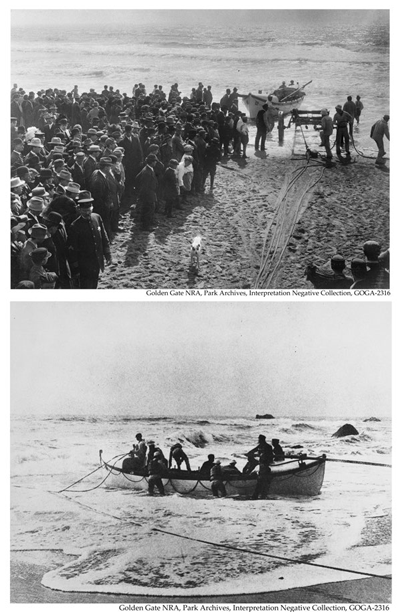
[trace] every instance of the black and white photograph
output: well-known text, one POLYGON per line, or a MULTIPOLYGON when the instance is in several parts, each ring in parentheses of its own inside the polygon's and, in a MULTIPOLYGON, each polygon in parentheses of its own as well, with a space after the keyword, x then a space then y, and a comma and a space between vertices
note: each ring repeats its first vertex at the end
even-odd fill
POLYGON ((201 8, 102 8, 85 3, 79 8, 20 8, 16 2, 11 7, 11 289, 232 289, 312 290, 389 289, 389 211, 390 115, 389 100, 390 12, 388 8, 361 9, 337 5, 333 8, 223 8, 218 4, 201 8))
POLYGON ((11 301, 11 604, 120 604, 120 610, 134 604, 187 604, 205 609, 207 604, 240 608, 240 604, 378 604, 385 611, 391 602, 391 430, 391 304, 387 302, 179 302, 65 302, 11 301))

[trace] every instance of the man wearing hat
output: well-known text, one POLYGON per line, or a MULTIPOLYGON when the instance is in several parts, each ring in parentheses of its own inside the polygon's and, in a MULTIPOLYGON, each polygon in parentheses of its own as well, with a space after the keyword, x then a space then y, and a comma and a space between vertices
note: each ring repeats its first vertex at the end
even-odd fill
POLYGON ((333 132, 333 121, 329 114, 329 110, 325 108, 321 110, 321 128, 320 135, 321 141, 320 146, 325 147, 327 159, 332 159, 332 154, 330 146, 330 137, 333 132))
POLYGON ((351 277, 345 275, 344 271, 346 267, 346 263, 344 257, 339 254, 335 254, 322 268, 310 263, 306 268, 306 279, 311 282, 316 289, 349 289, 353 282, 351 277), (330 269, 328 267, 330 263, 330 269))
POLYGON ((45 137, 45 145, 47 148, 55 134, 56 130, 57 127, 54 121, 54 117, 55 116, 50 113, 44 113, 43 118, 45 123, 43 129, 43 130, 45 137))
POLYGON ((51 237, 45 225, 40 223, 36 223, 29 227, 27 231, 28 237, 24 243, 20 255, 20 271, 21 279, 29 279, 29 275, 32 265, 32 261, 30 257, 31 252, 38 247, 47 246, 45 242, 51 237))
POLYGON ((112 188, 111 190, 109 175, 111 170, 112 162, 111 158, 107 157, 101 157, 99 160, 99 168, 94 171, 91 177, 89 185, 93 200, 93 211, 101 216, 108 237, 111 242, 112 239, 111 225, 112 197, 112 188))
POLYGON ((140 206, 140 217, 142 230, 150 230, 155 223, 155 211, 157 200, 157 190, 158 184, 154 169, 157 162, 157 158, 155 154, 149 154, 146 159, 146 165, 136 177, 136 183, 138 187, 138 202, 140 206))
POLYGON ((79 278, 78 287, 82 289, 97 289, 100 271, 104 271, 105 259, 109 265, 111 261, 110 246, 108 238, 101 216, 93 212, 93 199, 91 193, 83 190, 78 201, 79 211, 79 217, 71 224, 69 232, 69 243, 71 270, 72 274, 75 278, 79 278))
POLYGON ((365 287, 371 289, 390 289, 389 263, 389 249, 385 252, 381 253, 381 247, 380 243, 374 240, 364 242, 363 249, 367 267, 367 273, 365 279, 365 287))
POLYGON ((131 124, 127 124, 125 127, 125 134, 118 144, 124 151, 123 163, 125 171, 125 198, 132 198, 134 194, 135 184, 135 179, 143 165, 143 152, 138 135, 133 133, 131 124))
POLYGON ((58 278, 56 286, 65 289, 71 289, 71 272, 68 259, 69 255, 68 250, 68 237, 63 218, 60 214, 54 211, 47 211, 43 217, 43 222, 46 226, 48 230, 55 247, 55 257, 57 261, 57 268, 58 278))
POLYGON ((11 171, 15 170, 15 169, 24 164, 24 159, 22 154, 24 150, 24 143, 21 138, 17 137, 12 142, 13 149, 11 155, 11 171))
POLYGON ((78 183, 81 187, 84 186, 85 181, 84 168, 84 162, 87 155, 82 151, 76 151, 73 156, 74 160, 73 164, 69 167, 72 177, 73 182, 78 183))
POLYGON ((177 172, 178 162, 176 159, 171 159, 163 177, 163 195, 165 202, 165 210, 164 212, 167 217, 172 217, 172 208, 182 209, 179 200, 179 196, 180 192, 177 172))
POLYGON ((95 170, 99 168, 98 163, 101 153, 101 149, 99 145, 93 144, 88 147, 88 155, 83 163, 84 177, 84 182, 80 185, 84 189, 88 189, 90 186, 90 180, 92 175, 95 170))
POLYGON ((336 141, 336 152, 339 159, 341 159, 341 149, 344 140, 345 146, 346 156, 350 157, 349 145, 349 141, 348 122, 352 120, 350 114, 343 110, 341 105, 337 105, 335 108, 336 112, 333 118, 333 124, 337 126, 336 141))
POLYGON ((227 495, 225 486, 223 482, 224 477, 221 465, 221 460, 217 459, 210 469, 210 478, 212 493, 214 497, 219 497, 219 493, 223 497, 227 495))
POLYGON ((376 142, 378 149, 378 154, 375 163, 378 165, 385 165, 384 157, 386 153, 384 149, 383 139, 385 135, 388 140, 390 140, 389 128, 388 127, 389 115, 384 115, 382 119, 377 121, 372 127, 370 135, 372 139, 376 142))
POLYGON ((62 168, 57 175, 57 184, 56 193, 60 195, 65 195, 66 193, 66 189, 68 185, 72 180, 72 176, 70 172, 65 168, 62 168))
POLYGON ((14 197, 13 200, 14 213, 18 215, 24 211, 25 207, 25 203, 22 197, 23 192, 26 185, 26 182, 22 180, 18 177, 13 177, 15 178, 11 178, 11 195, 14 197))
POLYGON ((210 142, 207 146, 205 154, 204 168, 203 177, 203 191, 204 189, 206 180, 209 174, 210 176, 210 192, 214 191, 213 190, 214 183, 216 172, 218 162, 220 161, 222 156, 219 144, 219 137, 213 137, 210 142))
POLYGON ((39 172, 41 167, 45 162, 45 157, 42 152, 42 143, 40 139, 35 137, 30 141, 29 145, 31 149, 27 155, 24 160, 24 164, 29 167, 33 168, 39 172))
POLYGON ((32 262, 29 274, 29 280, 33 282, 36 289, 54 289, 58 278, 58 275, 54 272, 48 271, 45 266, 52 254, 48 251, 46 247, 40 247, 32 250, 30 255, 32 262))

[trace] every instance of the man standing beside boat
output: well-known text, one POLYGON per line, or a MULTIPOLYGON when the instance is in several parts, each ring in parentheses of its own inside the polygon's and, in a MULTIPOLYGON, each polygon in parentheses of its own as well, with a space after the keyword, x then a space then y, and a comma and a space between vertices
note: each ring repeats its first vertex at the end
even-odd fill
POLYGON ((265 151, 265 143, 267 132, 267 126, 264 119, 264 115, 268 109, 268 104, 264 104, 261 109, 257 114, 256 119, 256 123, 257 131, 255 141, 255 150, 258 151, 258 150, 265 151))

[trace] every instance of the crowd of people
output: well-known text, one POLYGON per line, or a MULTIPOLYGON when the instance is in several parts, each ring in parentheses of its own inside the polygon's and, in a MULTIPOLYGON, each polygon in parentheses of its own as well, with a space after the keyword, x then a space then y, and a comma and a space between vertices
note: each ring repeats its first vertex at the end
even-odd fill
POLYGON ((156 223, 156 213, 172 217, 175 209, 182 209, 189 194, 204 194, 207 180, 212 192, 218 163, 223 155, 246 155, 248 128, 245 114, 239 112, 237 88, 228 89, 219 102, 213 102, 212 86, 193 88, 189 97, 182 96, 177 84, 173 84, 168 95, 157 84, 149 94, 142 83, 135 85, 130 96, 106 85, 100 94, 93 89, 80 95, 76 86, 72 92, 54 88, 27 93, 15 84, 11 92, 11 243, 12 268, 11 283, 13 288, 73 288, 92 289, 97 287, 100 273, 111 260, 110 244, 119 230, 119 215, 134 205, 137 220, 143 231, 151 231, 156 223))
POLYGON ((351 260, 349 272, 346 268, 346 260, 342 255, 336 254, 330 259, 329 263, 319 268, 314 264, 308 265, 305 272, 306 279, 311 282, 316 289, 342 289, 363 290, 386 289, 390 289, 390 250, 388 249, 382 252, 379 242, 372 240, 364 242, 363 249, 363 257, 356 257, 351 260))
MULTIPOLYGON (((276 462, 281 462, 286 458, 278 439, 272 439, 272 447, 266 440, 265 435, 259 435, 257 445, 245 454, 248 460, 241 472, 237 467, 235 459, 224 465, 211 453, 198 470, 199 478, 210 481, 212 494, 216 497, 227 495, 225 485, 226 481, 239 475, 257 477, 256 487, 253 494, 253 499, 264 498, 268 495, 268 491, 270 480, 270 465, 276 462)), ((154 440, 145 440, 141 432, 135 435, 136 441, 128 455, 123 461, 122 470, 126 473, 146 475, 148 479, 148 493, 153 496, 155 487, 161 495, 165 494, 162 479, 174 475, 176 471, 180 472, 182 464, 185 463, 186 471, 192 471, 189 459, 180 442, 171 445, 168 461, 160 447, 155 444, 154 440)))
MULTIPOLYGON (((100 273, 111 260, 110 244, 120 230, 119 216, 131 208, 142 231, 152 231, 157 224, 157 214, 172 218, 175 210, 184 209, 188 196, 204 194, 207 180, 212 193, 218 163, 223 156, 247 157, 249 130, 246 115, 239 110, 237 88, 228 89, 218 103, 213 100, 212 88, 199 83, 188 96, 182 96, 177 83, 172 85, 167 95, 159 84, 148 94, 143 83, 134 85, 131 96, 105 84, 101 94, 93 90, 80 94, 76 85, 71 93, 57 88, 27 93, 15 84, 11 95, 11 287, 23 289, 93 289, 97 288, 100 273)), ((348 155, 354 122, 359 122, 363 106, 359 95, 354 103, 349 95, 344 106, 337 105, 333 119, 326 108, 321 110, 321 146, 325 148, 328 161, 332 158, 331 136, 335 127, 337 156, 342 159, 342 147, 348 155)), ((265 150, 266 136, 282 118, 273 104, 265 104, 257 114, 255 149, 265 150)), ((377 164, 384 164, 384 136, 390 139, 386 115, 371 128, 371 136, 378 145, 377 164)), ((311 268, 308 277, 312 282, 311 268)))

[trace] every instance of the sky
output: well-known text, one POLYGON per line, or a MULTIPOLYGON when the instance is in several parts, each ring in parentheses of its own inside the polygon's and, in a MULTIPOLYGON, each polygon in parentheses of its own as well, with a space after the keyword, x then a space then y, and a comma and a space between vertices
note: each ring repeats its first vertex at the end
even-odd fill
POLYGON ((20 302, 11 304, 11 413, 46 414, 114 413, 144 415, 253 416, 257 413, 271 413, 275 416, 312 417, 353 417, 390 416, 391 336, 391 307, 389 303, 213 302, 20 302))
MULTIPOLYGON (((101 9, 88 2, 78 3, 73 10, 44 10, 36 5, 34 10, 29 6, 20 9, 20 4, 16 1, 11 8, 11 27, 30 27, 48 25, 66 24, 76 25, 78 19, 80 24, 96 25, 105 23, 109 25, 119 23, 124 26, 132 19, 137 23, 149 24, 160 22, 161 15, 164 23, 193 26, 193 17, 195 13, 197 28, 218 21, 225 25, 241 23, 251 23, 258 24, 264 21, 277 26, 288 27, 288 19, 287 10, 257 10, 257 3, 249 3, 250 10, 240 9, 233 9, 229 5, 226 10, 221 10, 221 3, 211 3, 211 10, 198 10, 187 8, 187 3, 168 3, 168 7, 175 6, 173 10, 166 9, 162 3, 156 3, 155 9, 147 10, 124 10, 124 3, 116 3, 119 10, 111 9, 101 9)), ((330 9, 326 10, 308 10, 302 5, 301 9, 294 10, 290 8, 290 20, 295 19, 298 24, 314 21, 317 27, 319 23, 331 23, 335 25, 342 23, 364 26, 378 22, 386 25, 389 19, 389 11, 380 9, 376 10, 366 10, 365 6, 357 10, 330 9)), ((281 8, 288 9, 284 3, 281 8)), ((202 9, 207 8, 202 3, 202 9)), ((69 2, 68 6, 74 5, 69 2)))

